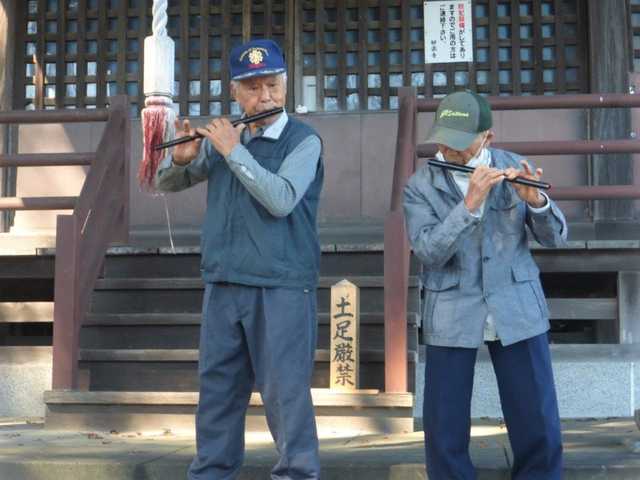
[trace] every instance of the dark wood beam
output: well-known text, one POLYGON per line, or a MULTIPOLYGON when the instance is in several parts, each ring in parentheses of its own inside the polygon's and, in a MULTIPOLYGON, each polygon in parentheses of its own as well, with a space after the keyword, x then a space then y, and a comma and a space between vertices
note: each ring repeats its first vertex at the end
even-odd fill
MULTIPOLYGON (((590 68, 590 91, 596 93, 628 93, 629 77, 628 62, 629 58, 627 4, 626 0, 612 0, 605 2, 598 0, 588 0, 590 68)), ((614 185, 631 184, 633 180, 633 169, 631 156, 627 154, 611 154, 609 155, 593 155, 591 162, 591 183, 595 185, 614 185)), ((593 109, 590 116, 590 135, 592 139, 620 139, 629 137, 631 125, 629 109, 593 109)), ((595 221, 606 220, 632 220, 632 202, 628 200, 600 200, 593 203, 593 216, 595 221)))

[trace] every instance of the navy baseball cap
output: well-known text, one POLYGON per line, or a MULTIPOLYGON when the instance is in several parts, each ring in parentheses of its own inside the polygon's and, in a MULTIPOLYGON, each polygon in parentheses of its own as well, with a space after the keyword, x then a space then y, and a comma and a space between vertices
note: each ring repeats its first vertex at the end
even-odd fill
POLYGON ((278 74, 286 72, 286 67, 282 52, 278 44, 271 40, 265 39, 261 40, 253 40, 232 49, 230 57, 231 80, 240 80, 254 77, 278 74))

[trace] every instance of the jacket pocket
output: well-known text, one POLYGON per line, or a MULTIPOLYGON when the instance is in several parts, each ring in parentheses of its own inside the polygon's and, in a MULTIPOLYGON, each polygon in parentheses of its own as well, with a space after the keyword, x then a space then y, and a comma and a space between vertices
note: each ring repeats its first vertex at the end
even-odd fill
POLYGON ((518 264, 512 266, 512 272, 513 278, 515 282, 521 282, 530 281, 534 280, 538 278, 538 273, 535 269, 528 265, 524 264, 518 264))
POLYGON ((426 290, 435 291, 442 291, 450 289, 459 285, 460 281, 460 270, 445 270, 443 271, 426 271, 423 276, 424 286, 426 290))
POLYGON ((523 306, 524 311, 531 313, 531 306, 537 305, 541 316, 545 318, 549 318, 549 312, 547 303, 539 279, 539 269, 534 263, 529 264, 520 264, 512 266, 512 272, 516 287, 520 292, 520 296, 523 306))

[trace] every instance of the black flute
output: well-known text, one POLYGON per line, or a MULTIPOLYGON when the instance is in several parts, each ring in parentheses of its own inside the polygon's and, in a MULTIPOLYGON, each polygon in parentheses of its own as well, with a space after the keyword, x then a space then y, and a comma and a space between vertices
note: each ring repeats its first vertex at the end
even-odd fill
MULTIPOLYGON (((241 118, 231 121, 231 125, 235 126, 242 123, 246 124, 257 121, 282 112, 284 111, 284 107, 277 107, 277 108, 265 111, 252 116, 241 118)), ((165 143, 155 145, 153 149, 157 151, 183 143, 195 140, 204 137, 197 133, 191 136, 180 137, 165 143)))
MULTIPOLYGON (((445 169, 459 171, 469 173, 473 173, 475 170, 475 168, 462 165, 455 164, 453 163, 440 161, 435 159, 429 159, 427 163, 431 166, 437 167, 445 169)), ((518 177, 512 180, 504 179, 511 182, 529 186, 531 186, 546 190, 551 188, 551 184, 545 182, 533 180, 518 177)))

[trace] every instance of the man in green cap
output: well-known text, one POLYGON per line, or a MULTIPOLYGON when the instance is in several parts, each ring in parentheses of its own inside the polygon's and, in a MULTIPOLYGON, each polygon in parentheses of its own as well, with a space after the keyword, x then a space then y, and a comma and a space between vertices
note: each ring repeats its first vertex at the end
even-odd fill
POLYGON ((539 271, 529 251, 526 226, 541 245, 557 248, 566 242, 567 226, 563 215, 551 199, 537 188, 505 181, 521 177, 538 180, 542 174, 542 169, 533 170, 523 158, 511 152, 488 148, 493 138, 491 111, 487 101, 475 93, 464 91, 450 94, 441 101, 427 141, 439 145, 436 159, 475 168, 472 174, 431 167, 427 163, 411 177, 404 191, 404 206, 410 242, 414 252, 422 262, 425 294, 422 324, 426 346, 424 409, 423 413, 427 470, 430 480, 464 480, 477 478, 468 452, 470 433, 470 410, 474 369, 478 347, 486 343, 494 366, 504 415, 514 456, 512 475, 513 480, 559 480, 562 476, 562 448, 558 409, 548 344, 549 313, 539 278, 539 271))

